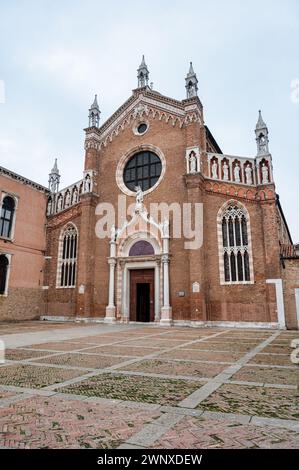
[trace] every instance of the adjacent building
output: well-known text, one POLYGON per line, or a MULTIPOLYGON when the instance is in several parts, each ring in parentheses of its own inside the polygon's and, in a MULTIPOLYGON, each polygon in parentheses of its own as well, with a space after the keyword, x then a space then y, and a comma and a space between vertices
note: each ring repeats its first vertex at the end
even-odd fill
POLYGON ((38 319, 44 311, 42 287, 43 283, 46 242, 46 208, 49 191, 45 187, 0 166, 0 201, 1 205, 0 228, 0 320, 13 320, 38 319))

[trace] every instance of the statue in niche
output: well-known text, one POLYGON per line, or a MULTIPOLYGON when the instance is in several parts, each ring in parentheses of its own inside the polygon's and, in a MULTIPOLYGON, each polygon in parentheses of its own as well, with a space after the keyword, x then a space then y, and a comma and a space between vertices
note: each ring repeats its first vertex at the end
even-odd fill
POLYGON ((246 182, 248 185, 252 185, 253 184, 252 173, 252 169, 250 165, 251 164, 247 164, 246 168, 245 169, 246 178, 246 182))
POLYGON ((239 183, 240 181, 240 167, 238 163, 239 162, 237 162, 234 169, 234 176, 235 182, 239 183))
POLYGON ((229 169, 228 165, 226 161, 224 161, 223 168, 223 179, 227 181, 229 178, 229 169))
POLYGON ((197 160, 195 155, 194 152, 191 152, 189 159, 190 165, 190 173, 196 173, 197 169, 197 160))
POLYGON ((212 165, 212 178, 214 179, 218 179, 218 164, 216 160, 215 159, 212 165))
POLYGON ((63 207, 63 199, 61 193, 58 198, 57 207, 57 211, 61 211, 63 207))
POLYGON ((70 193, 71 192, 67 191, 65 199, 65 207, 69 207, 71 204, 71 198, 70 193))
POLYGON ((269 174, 267 164, 266 166, 265 161, 262 165, 262 184, 268 184, 269 182, 269 174))
POLYGON ((78 191, 76 187, 75 187, 73 191, 72 198, 72 204, 76 204, 78 201, 78 191))
POLYGON ((91 179, 89 174, 87 174, 84 181, 84 191, 85 193, 89 193, 91 189, 91 179))
POLYGON ((48 199, 47 210, 47 215, 51 215, 52 211, 52 199, 50 198, 48 199))

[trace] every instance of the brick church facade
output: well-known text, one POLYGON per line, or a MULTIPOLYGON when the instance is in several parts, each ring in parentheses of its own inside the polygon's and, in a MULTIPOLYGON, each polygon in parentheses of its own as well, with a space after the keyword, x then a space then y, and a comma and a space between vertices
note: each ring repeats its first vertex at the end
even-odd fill
MULTIPOLYGON (((267 127, 260 112, 255 131, 257 154, 251 157, 231 156, 223 153, 204 121, 203 107, 198 96, 198 82, 191 63, 186 79, 186 99, 179 101, 162 95, 149 86, 149 73, 144 58, 138 70, 138 86, 129 98, 104 124, 100 125, 100 112, 96 96, 89 112, 89 125, 85 132, 85 163, 82 180, 59 191, 60 177, 56 162, 50 174, 49 191, 44 190, 45 244, 43 255, 42 301, 39 308, 39 316, 44 319, 119 322, 155 322, 163 325, 180 324, 195 326, 217 325, 298 328, 299 314, 299 257, 290 235, 275 188, 267 127)), ((0 260, 7 251, 0 236, 0 260)), ((0 316, 3 303, 0 297, 0 316)), ((10 291, 4 287, 4 294, 10 291)))

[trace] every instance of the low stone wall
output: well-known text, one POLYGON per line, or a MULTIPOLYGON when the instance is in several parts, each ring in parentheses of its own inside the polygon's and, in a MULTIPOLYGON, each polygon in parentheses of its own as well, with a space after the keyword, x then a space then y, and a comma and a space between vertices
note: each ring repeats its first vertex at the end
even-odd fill
POLYGON ((0 296, 0 321, 27 320, 39 319, 39 318, 43 311, 42 290, 39 288, 10 288, 7 296, 0 296))
POLYGON ((299 329, 298 320, 299 312, 297 313, 296 299, 295 290, 298 289, 299 291, 299 258, 295 258, 293 259, 284 259, 285 269, 282 270, 283 280, 284 296, 284 300, 286 320, 286 324, 288 329, 299 329))

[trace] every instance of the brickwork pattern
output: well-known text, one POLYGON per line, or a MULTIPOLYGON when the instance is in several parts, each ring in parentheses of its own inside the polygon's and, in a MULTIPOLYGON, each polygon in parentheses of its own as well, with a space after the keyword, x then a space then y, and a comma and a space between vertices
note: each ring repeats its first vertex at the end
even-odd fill
MULTIPOLYGON (((46 334, 47 343, 41 343, 37 335, 26 347, 11 347, 8 351, 9 361, 0 367, 0 446, 10 448, 125 448, 137 446, 147 448, 299 448, 299 425, 298 366, 284 364, 289 354, 265 351, 279 345, 286 350, 297 333, 248 330, 165 328, 116 326, 108 328, 103 325, 94 327, 98 334, 86 327, 70 328, 65 324, 65 339, 57 340, 57 332, 50 327, 48 331, 42 325, 40 334, 46 334), (141 346, 144 340, 165 346, 141 346), (234 351, 225 350, 226 346, 234 344, 234 351)), ((19 341, 19 334, 14 334, 15 325, 1 325, 13 342, 19 341)), ((24 338, 32 328, 36 334, 36 324, 24 328, 24 338)))

